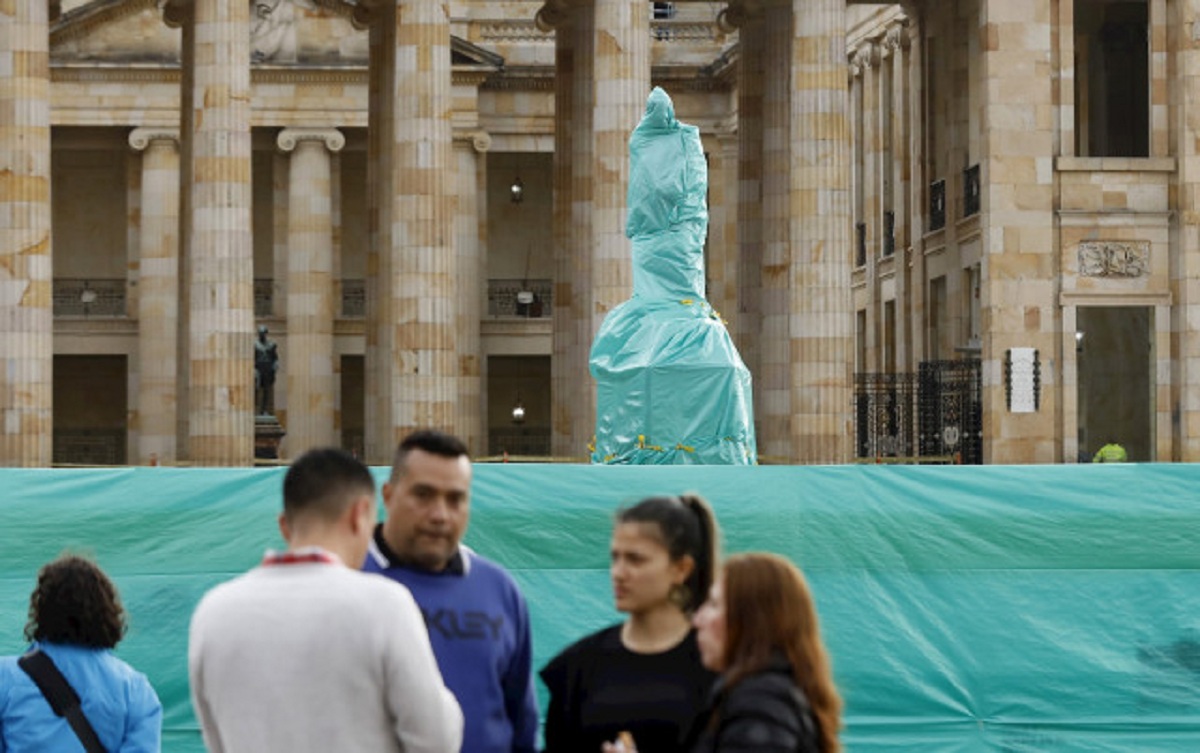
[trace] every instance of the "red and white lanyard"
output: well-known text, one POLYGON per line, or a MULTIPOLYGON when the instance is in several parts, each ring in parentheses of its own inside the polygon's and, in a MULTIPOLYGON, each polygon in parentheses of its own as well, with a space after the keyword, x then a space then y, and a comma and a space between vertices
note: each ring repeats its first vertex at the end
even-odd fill
POLYGON ((263 566, 321 563, 328 564, 340 564, 340 559, 335 555, 318 547, 306 547, 299 549, 280 552, 269 550, 265 554, 262 562, 263 566))

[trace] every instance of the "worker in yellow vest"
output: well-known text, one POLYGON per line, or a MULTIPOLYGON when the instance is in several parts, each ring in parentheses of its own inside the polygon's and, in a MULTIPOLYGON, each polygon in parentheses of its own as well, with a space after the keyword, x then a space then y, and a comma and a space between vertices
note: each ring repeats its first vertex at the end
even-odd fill
POLYGON ((1128 462, 1128 456, 1124 447, 1116 442, 1110 442, 1098 450, 1093 457, 1093 463, 1103 463, 1128 462))

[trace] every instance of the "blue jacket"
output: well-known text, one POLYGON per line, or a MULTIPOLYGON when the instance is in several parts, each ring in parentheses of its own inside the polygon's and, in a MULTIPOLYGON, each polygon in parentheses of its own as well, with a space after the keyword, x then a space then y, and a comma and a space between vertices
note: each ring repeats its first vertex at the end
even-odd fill
MULTIPOLYGON (((109 650, 50 643, 34 643, 52 660, 81 699, 83 711, 105 749, 111 753, 158 753, 161 748, 162 706, 148 679, 118 658, 109 650)), ((33 753, 82 751, 83 747, 65 718, 56 717, 36 684, 17 664, 18 657, 0 657, 0 753, 33 753)))

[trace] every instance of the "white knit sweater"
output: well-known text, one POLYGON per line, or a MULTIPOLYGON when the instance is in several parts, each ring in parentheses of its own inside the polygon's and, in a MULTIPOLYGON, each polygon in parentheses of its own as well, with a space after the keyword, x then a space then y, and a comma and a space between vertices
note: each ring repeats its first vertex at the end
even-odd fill
POLYGON ((339 564, 305 563, 259 567, 211 590, 199 603, 191 621, 189 660, 192 699, 208 749, 214 753, 257 753, 354 752, 456 753, 461 746, 463 718, 452 693, 446 689, 436 663, 421 615, 408 589, 382 576, 357 572, 339 564))

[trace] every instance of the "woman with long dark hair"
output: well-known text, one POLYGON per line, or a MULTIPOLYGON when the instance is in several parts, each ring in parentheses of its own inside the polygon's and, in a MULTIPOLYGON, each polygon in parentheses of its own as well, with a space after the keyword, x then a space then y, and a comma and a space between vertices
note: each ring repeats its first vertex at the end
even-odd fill
POLYGON ((546 753, 599 753, 605 743, 623 732, 646 750, 656 753, 683 752, 683 739, 706 702, 715 675, 702 665, 691 616, 710 590, 715 566, 718 536, 716 522, 709 505, 697 495, 651 497, 618 512, 612 538, 610 571, 616 608, 627 615, 626 620, 579 640, 548 663, 540 675, 551 693, 545 727, 546 753))
POLYGON ((42 567, 31 598, 25 636, 33 644, 25 657, 0 657, 0 750, 16 753, 41 751, 80 750, 81 733, 76 732, 66 717, 56 715, 44 693, 19 660, 34 657, 43 663, 46 656, 78 697, 83 715, 101 747, 111 753, 156 753, 160 750, 162 706, 147 678, 111 653, 125 633, 125 615, 115 586, 96 564, 77 556, 64 556, 42 567))

